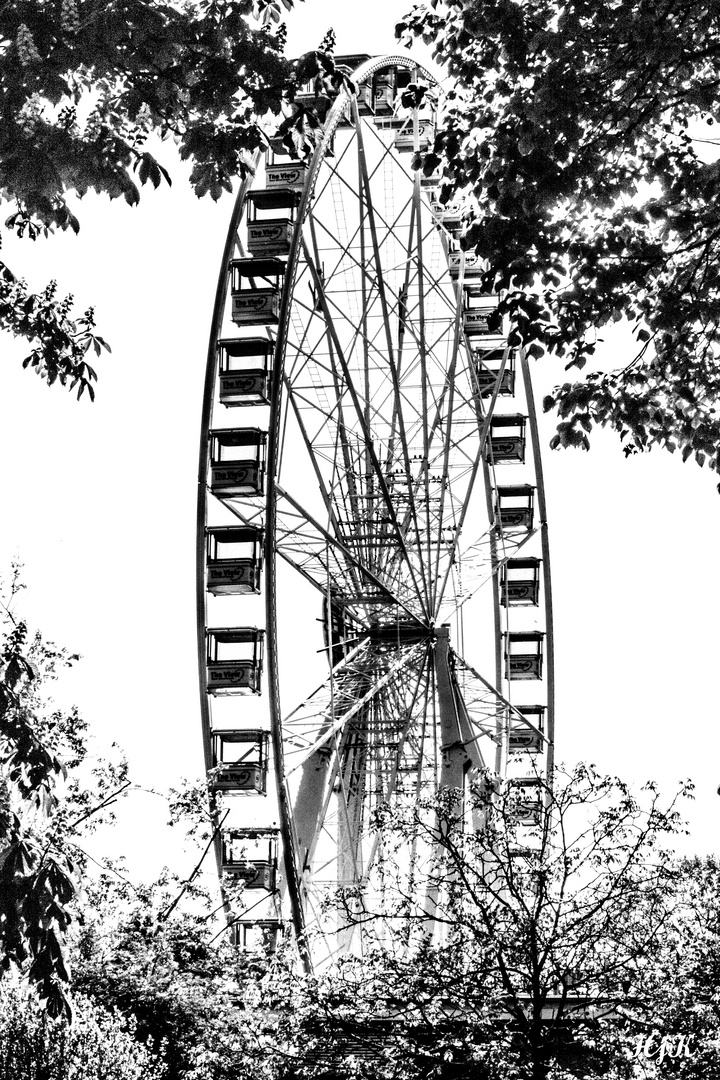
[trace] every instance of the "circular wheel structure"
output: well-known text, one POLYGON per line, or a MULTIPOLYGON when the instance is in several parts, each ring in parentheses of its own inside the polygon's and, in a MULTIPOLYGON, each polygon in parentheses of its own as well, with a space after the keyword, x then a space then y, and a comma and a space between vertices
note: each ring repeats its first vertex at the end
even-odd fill
POLYGON ((460 208, 437 202, 439 179, 412 168, 431 141, 442 93, 434 77, 406 54, 380 57, 340 57, 358 92, 343 91, 329 108, 311 162, 269 151, 238 195, 222 261, 209 350, 200 453, 197 584, 202 720, 206 762, 217 807, 216 855, 236 941, 245 947, 272 943, 291 924, 311 964, 362 946, 368 932, 337 915, 324 901, 341 888, 366 910, 391 911, 390 880, 407 891, 418 873, 418 852, 389 856, 374 825, 377 809, 411 805, 445 788, 462 788, 483 767, 520 787, 528 825, 540 814, 540 781, 552 764, 553 704, 551 601, 545 505, 532 391, 525 357, 508 347, 495 296, 483 293, 479 258, 459 250, 460 208))

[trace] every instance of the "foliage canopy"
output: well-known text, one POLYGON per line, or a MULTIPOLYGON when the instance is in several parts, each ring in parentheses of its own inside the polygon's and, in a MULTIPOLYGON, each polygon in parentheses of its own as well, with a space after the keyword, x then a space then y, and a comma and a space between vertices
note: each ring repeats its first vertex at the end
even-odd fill
MULTIPOLYGON (((284 58, 285 28, 280 19, 293 0, 79 0, 10 0, 0 10, 0 196, 12 209, 4 227, 33 240, 56 229, 80 229, 69 193, 81 197, 91 190, 133 205, 139 201, 141 185, 170 183, 170 176, 151 151, 158 139, 174 139, 182 159, 192 162, 191 182, 196 194, 217 198, 251 167, 253 154, 267 142, 262 119, 276 118, 276 127, 298 134, 317 123, 310 108, 291 106, 297 85, 314 78, 331 90, 341 78, 324 52, 310 52, 292 63, 284 58)), ((94 311, 74 318, 71 298, 59 301, 53 281, 37 295, 0 262, 0 327, 30 341, 33 347, 24 362, 46 379, 93 393, 96 373, 86 360, 91 349, 99 356, 106 343, 94 331, 94 311)))
POLYGON ((71 920, 71 906, 77 890, 77 878, 85 864, 85 853, 80 844, 83 834, 111 815, 114 798, 127 787, 125 762, 100 762, 84 777, 82 767, 89 753, 85 738, 86 724, 74 708, 66 711, 54 708, 47 691, 58 670, 79 658, 29 632, 26 624, 13 613, 14 602, 21 587, 16 567, 6 596, 0 597, 0 776, 0 973, 15 969, 23 972, 45 1000, 51 1017, 70 1012, 63 988, 69 978, 64 952, 64 939, 71 920))
POLYGON ((546 408, 557 407, 560 420, 554 445, 585 447, 594 424, 608 425, 620 434, 627 454, 658 444, 720 471, 720 199, 720 166, 715 148, 707 154, 720 103, 717 63, 720 52, 720 13, 712 0, 620 0, 616 3, 544 0, 427 0, 397 25, 397 33, 406 45, 421 36, 456 81, 443 124, 423 165, 428 172, 443 164, 448 198, 452 190, 470 193, 473 202, 462 243, 488 260, 487 288, 507 290, 501 309, 511 317, 511 341, 538 357, 548 350, 566 359, 569 367, 583 368, 594 355, 599 329, 629 319, 637 342, 636 356, 619 371, 589 373, 582 381, 566 382, 546 400, 546 408))
POLYGON ((619 779, 599 776, 592 767, 580 766, 571 771, 557 770, 553 787, 542 785, 550 813, 536 817, 519 787, 509 784, 498 792, 488 781, 476 783, 461 806, 454 790, 404 810, 381 814, 382 843, 388 868, 382 915, 373 911, 372 898, 353 889, 338 896, 338 912, 347 929, 361 924, 368 941, 375 930, 378 944, 313 977, 269 980, 273 1020, 261 1037, 281 1050, 276 1062, 281 1077, 288 1058, 316 1077, 326 1077, 341 1060, 343 1075, 403 1080, 476 1078, 530 1080, 633 1076, 634 1035, 653 1027, 666 939, 675 940, 671 923, 680 875, 665 846, 682 828, 675 804, 665 805, 651 784, 638 799, 619 779), (398 888, 391 867, 416 852, 420 864, 412 889, 398 888), (395 910, 388 917, 388 895, 394 898, 395 910))
POLYGON ((64 1017, 50 1018, 26 989, 6 982, 0 986, 0 1076, 14 1080, 138 1080, 166 1080, 166 1071, 156 1055, 138 1039, 132 1022, 118 1012, 106 1009, 80 997, 75 999, 73 1025, 64 1017))

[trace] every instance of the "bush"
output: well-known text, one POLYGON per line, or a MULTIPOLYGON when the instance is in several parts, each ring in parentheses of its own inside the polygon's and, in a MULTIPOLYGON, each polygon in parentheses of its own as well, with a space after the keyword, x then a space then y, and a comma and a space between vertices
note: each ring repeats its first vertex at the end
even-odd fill
POLYGON ((107 1010, 80 996, 74 1000, 72 1025, 64 1018, 51 1019, 29 991, 10 983, 0 984, 0 1080, 165 1080, 165 1069, 151 1049, 141 1044, 135 1037, 133 1023, 116 1012, 107 1010))

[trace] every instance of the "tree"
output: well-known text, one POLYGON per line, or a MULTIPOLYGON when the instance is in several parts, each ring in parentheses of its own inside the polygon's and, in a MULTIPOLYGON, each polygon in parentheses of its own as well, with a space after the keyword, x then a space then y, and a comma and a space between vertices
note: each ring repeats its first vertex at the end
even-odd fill
MULTIPOLYGON (((68 194, 83 197, 90 189, 135 205, 142 185, 170 183, 170 176, 152 151, 156 138, 175 140, 182 158, 192 161, 191 182, 197 195, 217 199, 252 168, 252 155, 269 142, 262 124, 270 118, 281 136, 302 144, 319 122, 311 107, 291 106, 297 86, 311 80, 332 93, 345 81, 326 52, 311 52, 292 63, 283 57, 285 30, 280 17, 293 0, 119 0, 11 0, 0 11, 0 196, 13 207, 5 227, 33 240, 57 229, 79 231, 79 222, 68 194)), ((71 298, 58 300, 54 281, 36 295, 0 262, 0 327, 28 340, 33 347, 24 361, 49 383, 57 382, 92 394, 96 374, 85 358, 91 349, 98 355, 108 346, 96 332, 93 310, 74 318, 71 298)))
POLYGON ((717 1074, 720 1057, 720 863, 715 856, 685 859, 680 861, 671 932, 666 935, 656 973, 650 1008, 638 1040, 640 1058, 651 1076, 699 1078, 717 1074))
MULTIPOLYGON (((381 842, 388 870, 384 898, 395 895, 391 914, 374 912, 372 898, 355 889, 338 897, 339 910, 347 925, 363 924, 366 934, 377 931, 377 945, 361 957, 349 956, 332 972, 301 980, 295 974, 287 1016, 273 1003, 275 1031, 264 1032, 265 1045, 275 1037, 282 1050, 278 1075, 329 1075, 342 1061, 342 1075, 413 1080, 420 1077, 537 1080, 633 1076, 634 1034, 648 1031, 658 983, 657 971, 666 936, 670 933, 678 871, 662 844, 681 829, 676 805, 664 806, 653 784, 646 785, 641 803, 619 779, 599 776, 591 767, 579 766, 570 772, 557 770, 553 787, 540 783, 541 799, 547 799, 548 813, 542 813, 517 784, 499 789, 491 777, 475 782, 463 807, 455 790, 401 811, 380 812, 381 842), (393 881, 392 865, 406 862, 411 851, 426 865, 411 890, 403 891, 393 881), (284 1063, 291 1053, 297 1056, 289 1073, 284 1063)), ((283 983, 276 976, 269 1000, 283 996, 283 983)))
POLYGON ((76 999, 74 1022, 71 1026, 65 1017, 51 1019, 32 996, 18 986, 6 983, 0 987, 0 1075, 15 1080, 92 1080, 165 1080, 165 1071, 155 1055, 135 1038, 132 1024, 120 1015, 82 999, 76 999))
POLYGON ((84 737, 86 725, 75 709, 66 712, 53 708, 47 689, 60 670, 79 659, 36 634, 31 637, 26 624, 13 611, 21 586, 18 567, 14 567, 7 591, 0 604, 0 892, 0 972, 18 968, 37 989, 52 1016, 70 1012, 63 988, 69 977, 62 944, 71 919, 71 904, 76 892, 76 879, 87 863, 80 841, 86 832, 111 816, 114 799, 128 787, 125 761, 95 763, 89 777, 82 768, 89 754, 84 737))
POLYGON ((629 319, 637 342, 636 356, 619 371, 588 374, 582 381, 566 382, 546 399, 545 408, 556 407, 560 421, 552 445, 588 447, 593 424, 608 425, 620 434, 627 454, 658 444, 720 471, 720 258, 720 167, 711 128, 720 104, 717 58, 720 53, 720 15, 711 0, 629 0, 599 5, 582 0, 560 3, 549 0, 427 0, 397 25, 397 34, 408 45, 416 36, 433 45, 435 58, 448 67, 455 83, 432 149, 422 160, 426 173, 444 167, 444 199, 459 191, 471 199, 461 244, 486 259, 485 288, 505 291, 499 311, 511 320, 510 344, 524 346, 533 357, 551 351, 581 369, 594 354, 599 329, 629 319))
POLYGON ((134 886, 109 871, 87 885, 81 900, 82 918, 72 932, 73 992, 126 1016, 139 1043, 157 1051, 165 1080, 230 1080, 238 1075, 238 1063, 246 1061, 247 994, 259 977, 264 977, 267 965, 264 957, 242 958, 228 940, 223 920, 218 920, 207 895, 193 884, 189 887, 168 874, 151 885, 134 886), (184 905, 175 903, 182 893, 184 905))

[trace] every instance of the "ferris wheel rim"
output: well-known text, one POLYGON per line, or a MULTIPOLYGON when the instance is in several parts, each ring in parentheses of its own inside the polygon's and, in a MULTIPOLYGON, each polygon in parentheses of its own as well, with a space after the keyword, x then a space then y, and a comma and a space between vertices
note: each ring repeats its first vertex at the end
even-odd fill
MULTIPOLYGON (((352 95, 343 90, 328 113, 303 191, 288 257, 275 343, 269 429, 267 483, 265 502, 265 572, 267 675, 269 707, 277 784, 277 795, 282 824, 285 873, 298 938, 302 942, 305 927, 301 889, 302 874, 296 860, 293 813, 284 784, 286 774, 277 641, 278 624, 276 558, 277 465, 280 448, 279 432, 285 353, 294 285, 302 252, 302 228, 314 198, 315 188, 328 146, 345 110, 352 102, 352 95)), ((366 62, 357 69, 353 76, 359 80, 386 67, 397 65, 422 71, 425 76, 437 82, 431 72, 408 55, 392 53, 366 62)), ((207 685, 202 683, 204 641, 207 617, 201 625, 199 616, 198 638, 201 655, 201 693, 204 709, 203 730, 206 759, 212 766, 212 753, 209 744, 211 726, 207 716, 207 685)), ((226 268, 228 252, 242 216, 250 187, 249 179, 242 187, 235 206, 224 257, 226 268)), ((208 373, 213 365, 214 349, 218 339, 218 319, 227 291, 227 275, 225 271, 222 300, 218 289, 211 338, 208 373)), ((201 449, 200 488, 204 488, 203 468, 207 469, 207 448, 201 449)), ((487 464, 483 461, 483 483, 489 501, 492 482, 486 476, 487 464)), ((493 574, 491 579, 496 598, 492 608, 498 616, 497 575, 493 574)), ((198 519, 198 563, 204 558, 204 547, 200 553, 200 501, 198 519)), ((203 409, 203 432, 208 430, 208 415, 203 409)), ((207 389, 211 377, 209 373, 206 380, 206 402, 213 391, 207 389)), ((427 633, 435 633, 430 620, 425 620, 427 633)))

